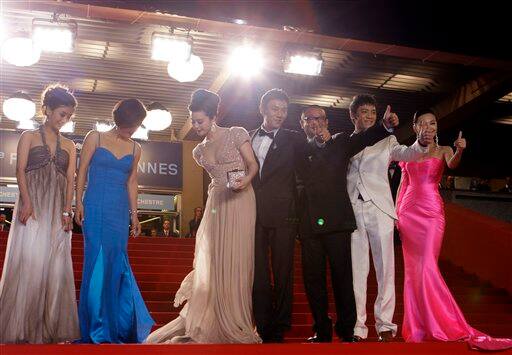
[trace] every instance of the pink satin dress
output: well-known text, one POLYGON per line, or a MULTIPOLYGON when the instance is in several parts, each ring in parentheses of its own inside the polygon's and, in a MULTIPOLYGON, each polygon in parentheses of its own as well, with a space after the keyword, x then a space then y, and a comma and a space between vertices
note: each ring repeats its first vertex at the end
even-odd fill
POLYGON ((512 340, 492 338, 476 330, 469 326, 449 290, 438 268, 438 259, 442 243, 445 227, 444 205, 438 189, 445 165, 444 159, 432 157, 420 162, 400 162, 402 170, 402 182, 397 203, 398 225, 402 242, 405 272, 404 283, 404 317, 402 329, 402 335, 406 342, 439 341, 450 341, 465 340, 473 349, 490 350, 498 350, 512 348, 512 340))

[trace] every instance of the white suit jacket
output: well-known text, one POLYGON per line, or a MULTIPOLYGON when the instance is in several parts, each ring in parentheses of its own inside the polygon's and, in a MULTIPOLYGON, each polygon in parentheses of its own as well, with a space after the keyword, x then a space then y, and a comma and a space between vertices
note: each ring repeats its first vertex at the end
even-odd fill
POLYGON ((393 161, 415 161, 422 157, 423 154, 427 152, 427 148, 422 147, 417 141, 411 146, 400 145, 397 141, 395 136, 391 135, 371 146, 367 147, 363 150, 351 158, 347 176, 347 190, 352 203, 356 202, 360 193, 364 201, 372 201, 376 206, 393 219, 397 219, 395 208, 390 189, 388 175, 388 170, 389 164, 393 161))

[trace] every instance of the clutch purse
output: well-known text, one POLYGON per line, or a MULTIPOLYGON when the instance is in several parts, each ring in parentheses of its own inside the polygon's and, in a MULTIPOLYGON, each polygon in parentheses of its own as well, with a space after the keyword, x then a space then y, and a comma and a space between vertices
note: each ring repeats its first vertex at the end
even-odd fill
POLYGON ((228 171, 227 174, 227 187, 229 188, 233 188, 236 184, 236 180, 241 178, 245 177, 245 172, 246 171, 237 169, 237 170, 228 171))

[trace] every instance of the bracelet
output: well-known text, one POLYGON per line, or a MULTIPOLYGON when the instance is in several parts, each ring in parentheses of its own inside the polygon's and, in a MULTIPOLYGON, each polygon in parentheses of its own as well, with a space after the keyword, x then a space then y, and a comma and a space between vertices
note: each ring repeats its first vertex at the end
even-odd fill
POLYGON ((130 215, 137 215, 138 214, 137 210, 132 210, 130 209, 129 211, 130 215))
POLYGON ((65 217, 72 217, 72 212, 68 212, 66 211, 61 214, 65 217))

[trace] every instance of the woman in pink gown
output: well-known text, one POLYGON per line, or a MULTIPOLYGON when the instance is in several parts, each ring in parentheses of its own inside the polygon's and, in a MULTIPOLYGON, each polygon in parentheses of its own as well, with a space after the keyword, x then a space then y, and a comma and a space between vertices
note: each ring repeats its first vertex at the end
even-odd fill
MULTIPOLYGON (((437 139, 430 145, 428 153, 424 159, 416 162, 401 162, 402 180, 397 204, 398 224, 402 242, 405 272, 404 287, 404 319, 402 329, 402 335, 406 342, 466 340, 473 349, 494 350, 512 348, 512 340, 491 338, 469 326, 449 290, 441 274, 437 264, 444 234, 445 224, 444 205, 438 190, 438 185, 441 179, 445 164, 451 169, 456 168, 460 161, 463 149, 467 146, 461 132, 455 143, 456 150, 455 154, 450 146, 437 146, 437 139)), ((416 112, 413 122, 416 133, 426 130, 437 137, 437 121, 432 111, 424 110, 416 112)))

